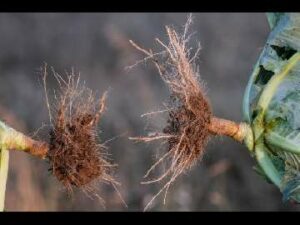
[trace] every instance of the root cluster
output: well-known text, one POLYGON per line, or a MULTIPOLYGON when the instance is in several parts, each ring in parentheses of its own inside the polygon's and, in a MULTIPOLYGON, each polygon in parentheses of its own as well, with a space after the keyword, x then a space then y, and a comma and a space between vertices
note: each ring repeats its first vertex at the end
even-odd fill
MULTIPOLYGON (((49 107, 49 111, 51 126, 49 148, 46 158, 48 159, 50 166, 50 170, 57 179, 64 185, 67 190, 71 192, 73 187, 77 187, 92 194, 96 186, 97 181, 106 182, 115 185, 117 183, 110 174, 112 169, 115 165, 111 164, 107 158, 106 147, 99 142, 97 126, 101 117, 104 112, 105 108, 106 92, 98 101, 92 91, 80 83, 80 76, 73 73, 68 75, 65 81, 60 75, 53 71, 53 73, 60 87, 54 96, 56 102, 53 107, 49 107)), ((45 66, 44 75, 44 83, 47 101, 47 105, 50 106, 46 89, 46 81, 47 71, 45 66)))
POLYGON ((193 55, 187 45, 191 35, 188 35, 188 30, 192 20, 190 15, 184 29, 183 35, 180 35, 172 28, 167 26, 166 29, 169 43, 167 45, 158 39, 156 40, 164 50, 158 53, 153 53, 152 50, 145 50, 132 41, 131 44, 137 49, 146 54, 146 58, 136 63, 133 67, 141 62, 150 60, 156 67, 161 77, 168 86, 171 92, 170 96, 171 104, 167 107, 169 116, 165 128, 159 133, 145 137, 133 137, 132 140, 148 142, 148 141, 161 140, 167 142, 167 152, 150 168, 145 177, 161 163, 164 162, 168 165, 166 170, 159 178, 144 182, 142 183, 151 183, 160 181, 167 179, 164 186, 153 198, 146 207, 147 208, 158 195, 164 191, 166 195, 171 183, 181 174, 192 167, 203 155, 206 143, 208 142, 210 136, 209 127, 212 116, 212 111, 209 102, 205 95, 203 86, 199 76, 199 72, 194 62, 198 55, 200 48, 200 44, 193 55))

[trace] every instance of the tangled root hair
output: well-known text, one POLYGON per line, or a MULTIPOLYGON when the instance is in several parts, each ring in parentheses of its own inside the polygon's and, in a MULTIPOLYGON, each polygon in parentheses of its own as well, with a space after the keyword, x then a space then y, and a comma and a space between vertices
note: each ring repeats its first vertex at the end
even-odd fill
POLYGON ((71 74, 67 74, 67 79, 64 79, 52 69, 52 71, 59 85, 59 90, 55 94, 55 106, 50 108, 46 87, 47 66, 44 67, 44 84, 51 123, 49 149, 46 157, 50 165, 49 169, 53 174, 63 185, 70 194, 74 187, 80 188, 87 194, 93 194, 101 199, 95 192, 98 182, 103 182, 111 184, 116 188, 117 183, 111 174, 112 170, 116 165, 112 164, 107 157, 106 148, 103 144, 99 144, 99 139, 97 130, 99 122, 105 110, 105 104, 107 93, 105 92, 100 99, 97 99, 93 92, 80 82, 80 75, 75 75, 73 70, 71 74))
POLYGON ((167 181, 160 191, 156 194, 148 204, 145 209, 149 206, 158 195, 165 191, 165 202, 166 195, 171 184, 179 175, 188 170, 198 161, 202 158, 206 144, 210 136, 209 127, 212 116, 212 111, 209 102, 205 95, 202 83, 199 79, 199 72, 194 62, 198 55, 200 48, 200 44, 192 57, 188 48, 187 45, 191 35, 188 36, 188 30, 193 18, 189 16, 182 35, 180 35, 172 28, 167 26, 166 30, 169 41, 168 45, 157 39, 156 40, 164 50, 158 53, 153 53, 152 50, 145 50, 132 41, 130 41, 135 48, 144 53, 147 57, 128 68, 135 66, 141 62, 150 60, 154 63, 162 79, 168 86, 171 93, 170 97, 171 103, 167 110, 169 115, 166 125, 162 132, 152 135, 144 137, 132 137, 131 140, 147 142, 157 140, 162 140, 168 143, 167 151, 148 171, 144 177, 148 177, 151 171, 155 169, 161 162, 166 162, 168 166, 165 172, 159 178, 144 182, 148 184, 161 181, 168 177, 167 181))

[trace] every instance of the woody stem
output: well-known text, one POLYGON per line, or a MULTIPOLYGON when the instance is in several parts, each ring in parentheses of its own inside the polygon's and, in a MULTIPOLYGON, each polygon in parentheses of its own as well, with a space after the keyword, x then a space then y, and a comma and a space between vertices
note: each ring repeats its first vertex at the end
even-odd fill
POLYGON ((0 141, 2 148, 4 148, 8 150, 16 150, 23 151, 43 159, 46 157, 48 150, 49 146, 46 142, 38 141, 35 140, 27 136, 22 133, 17 131, 0 121, 1 132, 0 141))
POLYGON ((236 122, 220 118, 214 117, 211 120, 210 126, 209 127, 209 131, 214 135, 221 135, 228 136, 239 142, 243 142, 247 134, 248 129, 248 125, 245 123, 236 123, 236 122))

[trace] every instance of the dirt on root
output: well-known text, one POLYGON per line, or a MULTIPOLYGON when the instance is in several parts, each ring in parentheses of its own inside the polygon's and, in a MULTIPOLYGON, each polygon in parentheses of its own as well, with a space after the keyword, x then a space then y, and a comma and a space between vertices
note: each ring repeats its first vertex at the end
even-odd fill
POLYGON ((152 135, 144 137, 134 137, 129 139, 139 141, 148 142, 156 140, 161 140, 168 143, 167 152, 146 172, 145 178, 163 161, 167 164, 166 169, 162 175, 156 179, 152 179, 143 183, 147 184, 161 181, 166 179, 165 185, 161 189, 152 199, 145 208, 146 210, 149 206, 158 195, 165 191, 165 198, 170 186, 179 175, 188 170, 200 160, 204 154, 205 148, 210 136, 209 127, 212 116, 212 111, 208 99, 205 94, 203 82, 200 79, 199 70, 195 63, 197 57, 200 49, 200 44, 192 56, 191 51, 192 49, 187 46, 191 36, 189 33, 189 27, 192 22, 192 17, 190 16, 187 21, 182 34, 180 35, 172 28, 167 26, 166 30, 168 38, 168 44, 163 43, 160 39, 156 39, 157 43, 164 49, 160 52, 154 53, 151 49, 147 50, 141 47, 134 42, 130 41, 133 46, 138 50, 144 53, 146 57, 128 68, 132 68, 140 63, 147 61, 151 61, 157 69, 159 74, 170 90, 170 95, 171 103, 166 107, 169 114, 166 126, 161 133, 157 132, 152 135))
POLYGON ((55 94, 55 100, 54 107, 49 107, 49 102, 46 87, 46 81, 47 71, 45 66, 44 73, 44 83, 51 124, 50 134, 49 149, 47 156, 50 165, 49 169, 53 174, 71 194, 74 186, 84 191, 93 194, 97 188, 97 182, 103 182, 113 184, 118 184, 111 174, 114 166, 107 157, 106 147, 100 143, 98 135, 98 124, 102 115, 105 110, 106 93, 98 100, 93 92, 80 82, 80 76, 73 73, 67 75, 67 79, 64 79, 52 69, 52 71, 59 85, 59 89, 55 94))

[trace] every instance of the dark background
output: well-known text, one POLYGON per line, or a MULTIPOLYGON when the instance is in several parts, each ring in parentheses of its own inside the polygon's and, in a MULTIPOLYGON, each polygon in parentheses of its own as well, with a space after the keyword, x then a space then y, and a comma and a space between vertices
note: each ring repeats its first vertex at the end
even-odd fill
MULTIPOLYGON (((73 67, 90 88, 101 93, 109 89, 108 108, 100 124, 100 136, 103 141, 122 135, 108 144, 114 161, 119 165, 116 176, 122 184, 120 191, 130 208, 124 208, 113 188, 107 185, 100 186, 100 194, 106 202, 105 210, 97 200, 91 199, 81 192, 75 191, 73 197, 69 197, 58 182, 47 171, 48 167, 46 163, 20 152, 11 152, 9 174, 6 198, 6 210, 44 211, 71 210, 89 211, 142 210, 150 199, 160 188, 162 184, 141 185, 142 177, 155 160, 158 145, 133 144, 127 137, 146 134, 145 126, 149 123, 139 115, 162 108, 162 103, 167 100, 168 90, 153 67, 142 65, 128 72, 123 68, 144 57, 129 44, 128 40, 132 39, 146 48, 157 48, 153 38, 166 39, 164 25, 173 25, 181 29, 188 16, 184 13, 44 13, 1 13, 0 18, 0 116, 11 125, 31 135, 44 123, 49 121, 40 75, 37 70, 46 62, 63 76, 73 67)), ((267 20, 264 13, 195 13, 192 28, 196 33, 189 44, 196 47, 196 39, 201 42, 202 50, 197 62, 216 116, 238 121, 242 121, 242 99, 249 75, 263 47, 269 32, 267 20)), ((163 205, 161 196, 153 203, 152 210, 270 210, 296 210, 300 208, 287 203, 282 203, 279 191, 272 185, 268 184, 253 171, 254 160, 250 156, 245 147, 227 138, 215 138, 209 144, 203 161, 178 179, 171 188, 168 195, 166 205, 163 205)), ((151 121, 152 126, 163 126, 163 120, 158 118, 151 121)), ((49 91, 57 87, 57 83, 50 79, 48 86, 49 91)), ((40 132, 39 137, 46 139, 47 127, 40 132)))

